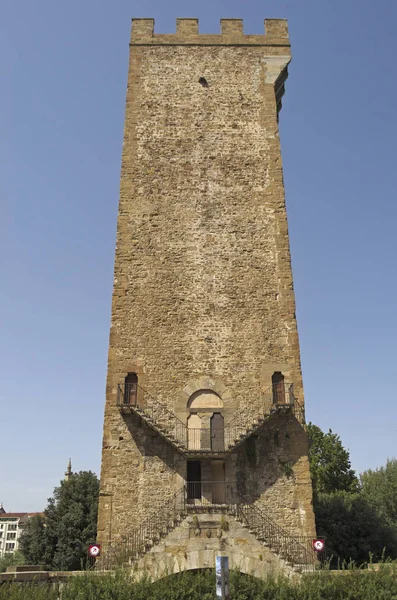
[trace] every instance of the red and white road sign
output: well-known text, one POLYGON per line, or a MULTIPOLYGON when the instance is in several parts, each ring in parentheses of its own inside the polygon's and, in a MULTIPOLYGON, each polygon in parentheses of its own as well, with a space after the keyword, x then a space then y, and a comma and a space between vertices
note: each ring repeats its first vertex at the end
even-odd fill
POLYGON ((89 555, 92 557, 98 557, 100 554, 100 544, 90 544, 88 550, 89 555))
POLYGON ((323 551, 325 547, 325 543, 324 539, 314 539, 313 542, 313 549, 317 552, 319 552, 323 551))

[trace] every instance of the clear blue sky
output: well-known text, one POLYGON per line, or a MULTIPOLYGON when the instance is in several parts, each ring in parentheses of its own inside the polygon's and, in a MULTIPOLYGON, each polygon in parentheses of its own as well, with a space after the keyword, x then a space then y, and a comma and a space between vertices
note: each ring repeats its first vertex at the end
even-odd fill
POLYGON ((353 466, 359 471, 384 464, 388 457, 396 456, 396 349, 397 327, 396 304, 396 194, 397 98, 396 51, 397 3, 393 0, 273 0, 203 0, 185 1, 69 0, 8 0, 1 7, 0 40, 2 92, 0 96, 1 233, 0 442, 0 498, 8 511, 41 510, 61 478, 70 455, 75 470, 91 469, 99 473, 107 354, 130 25, 130 17, 155 17, 157 32, 174 32, 176 17, 199 17, 201 32, 219 32, 219 18, 242 17, 246 33, 262 33, 264 17, 283 17, 289 20, 293 56, 280 123, 295 284, 308 418, 323 428, 336 430, 351 453, 353 466))

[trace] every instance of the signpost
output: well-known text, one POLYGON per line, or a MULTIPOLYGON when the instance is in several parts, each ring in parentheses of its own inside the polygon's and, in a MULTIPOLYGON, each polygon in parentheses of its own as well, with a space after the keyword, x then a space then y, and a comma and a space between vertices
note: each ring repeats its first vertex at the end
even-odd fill
POLYGON ((228 556, 216 556, 216 594, 217 598, 221 598, 223 600, 230 600, 229 579, 229 573, 228 556))
POLYGON ((313 539, 313 549, 318 553, 323 551, 325 547, 325 543, 324 539, 313 539))
POLYGON ((100 544, 90 544, 88 548, 88 552, 91 558, 96 558, 100 556, 100 544))

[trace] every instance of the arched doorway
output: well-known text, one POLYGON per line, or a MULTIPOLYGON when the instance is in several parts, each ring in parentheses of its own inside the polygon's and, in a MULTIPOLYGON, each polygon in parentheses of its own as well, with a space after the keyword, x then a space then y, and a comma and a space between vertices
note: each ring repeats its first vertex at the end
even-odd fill
MULTIPOLYGON (((224 418, 221 412, 223 408, 223 401, 219 394, 210 389, 201 389, 194 392, 188 400, 187 405, 190 414, 187 420, 188 450, 197 452, 197 459, 200 455, 201 460, 188 460, 187 469, 188 502, 202 505, 219 504, 224 504, 226 484, 225 479, 225 462, 222 455, 216 454, 225 452, 225 442, 224 418), (210 456, 201 455, 208 452, 210 456)), ((192 457, 196 453, 192 452, 192 457)))
POLYGON ((202 389, 194 392, 188 400, 187 407, 190 411, 194 411, 188 419, 188 438, 191 445, 189 449, 211 449, 224 450, 220 447, 223 436, 223 418, 219 410, 223 408, 223 401, 217 393, 208 389, 202 389), (217 413, 216 425, 218 429, 215 440, 213 440, 213 416, 217 413), (192 432, 197 427, 201 428, 201 432, 192 432), (213 448, 213 443, 219 447, 213 448), (197 425, 198 419, 200 420, 200 425, 197 425), (192 420, 193 415, 197 418, 192 420))

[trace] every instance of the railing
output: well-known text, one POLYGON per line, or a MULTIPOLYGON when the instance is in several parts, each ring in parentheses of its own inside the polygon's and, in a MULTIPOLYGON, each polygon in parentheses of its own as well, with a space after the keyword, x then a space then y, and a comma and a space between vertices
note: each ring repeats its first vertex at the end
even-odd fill
POLYGON ((186 511, 186 499, 187 489, 185 484, 178 492, 154 511, 136 528, 127 536, 107 547, 103 555, 98 561, 97 568, 105 570, 108 570, 120 565, 127 564, 131 561, 137 560, 140 556, 146 552, 175 526, 186 511))
POLYGON ((224 427, 214 427, 190 428, 162 403, 157 400, 143 388, 135 383, 127 383, 118 385, 117 404, 122 409, 131 408, 143 416, 150 425, 171 442, 182 452, 192 454, 215 453, 224 453, 232 450, 245 440, 255 429, 259 428, 265 419, 278 410, 283 408, 291 410, 300 423, 304 425, 304 410, 299 404, 294 394, 293 384, 279 382, 271 387, 238 411, 230 422, 224 427))
POLYGON ((236 482, 218 481, 211 481, 209 482, 201 481, 199 482, 187 482, 186 486, 187 492, 186 496, 188 505, 192 505, 195 507, 201 507, 225 505, 229 505, 234 504, 237 500, 235 491, 236 486, 236 482))
POLYGON ((118 407, 131 407, 136 409, 144 414, 145 418, 150 420, 153 424, 160 428, 167 437, 186 448, 187 436, 187 425, 180 420, 175 414, 168 409, 168 407, 157 400, 148 392, 143 388, 135 383, 127 383, 118 385, 117 401, 118 407))
POLYGON ((227 424, 226 428, 242 432, 251 427, 253 423, 260 421, 277 410, 282 408, 291 409, 298 421, 302 424, 304 423, 304 411, 294 394, 294 384, 282 381, 271 386, 257 397, 251 398, 249 403, 240 409, 227 424))
POLYGON ((263 510, 259 509, 256 505, 247 503, 238 503, 235 507, 235 512, 238 519, 247 525, 252 532, 272 550, 294 566, 300 567, 302 571, 313 570, 317 563, 317 557, 315 552, 312 547, 312 538, 304 536, 293 536, 271 519, 263 510))
POLYGON ((194 511, 198 508, 218 509, 224 507, 250 530, 254 535, 274 552, 293 566, 297 567, 304 571, 313 569, 317 562, 316 555, 311 544, 311 538, 300 536, 293 536, 276 523, 262 510, 255 505, 250 503, 235 491, 235 482, 217 481, 213 482, 188 482, 170 499, 151 513, 145 520, 128 535, 108 546, 97 563, 95 568, 107 570, 136 561, 141 556, 147 552, 176 526, 189 512, 194 511))
POLYGON ((234 430, 232 429, 217 428, 213 427, 191 428, 187 427, 187 439, 186 450, 192 453, 209 452, 225 452, 230 444, 232 444, 234 440, 234 430))

